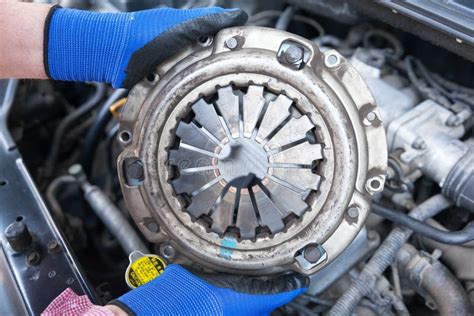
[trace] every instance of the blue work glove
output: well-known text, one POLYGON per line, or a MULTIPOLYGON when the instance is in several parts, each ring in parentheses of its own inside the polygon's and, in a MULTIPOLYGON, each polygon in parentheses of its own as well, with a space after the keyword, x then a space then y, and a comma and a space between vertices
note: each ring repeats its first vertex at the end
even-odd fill
POLYGON ((264 280, 247 276, 207 274, 199 273, 200 278, 175 263, 167 267, 162 275, 109 303, 120 307, 131 315, 205 315, 209 316, 220 315, 240 315, 253 316, 268 315, 276 308, 288 303, 300 294, 306 291, 307 278, 296 274, 289 274, 264 280))
POLYGON ((102 13, 71 9, 65 9, 57 6, 52 8, 45 22, 44 57, 44 63, 46 74, 51 78, 56 80, 110 82, 114 88, 130 88, 148 74, 159 64, 174 55, 188 45, 205 36, 213 35, 223 28, 242 25, 247 21, 247 14, 239 9, 227 10, 216 7, 184 10, 165 8, 126 13, 102 13))

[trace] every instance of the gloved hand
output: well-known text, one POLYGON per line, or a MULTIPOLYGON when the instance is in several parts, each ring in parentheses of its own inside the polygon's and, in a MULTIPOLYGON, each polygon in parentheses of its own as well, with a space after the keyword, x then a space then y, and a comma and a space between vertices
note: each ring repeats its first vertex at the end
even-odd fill
POLYGON ((109 304, 116 305, 132 315, 240 315, 252 316, 269 315, 274 309, 287 303, 306 290, 307 278, 300 275, 290 274, 266 280, 243 276, 220 274, 206 274, 200 273, 198 277, 175 263, 167 267, 161 276, 123 295, 109 304))
POLYGON ((217 7, 185 10, 163 8, 127 13, 102 13, 60 8, 56 6, 52 8, 45 22, 44 55, 44 62, 46 73, 50 78, 57 80, 109 82, 115 88, 123 87, 128 89, 147 75, 156 66, 178 52, 192 42, 197 41, 199 37, 213 35, 223 28, 242 25, 247 21, 247 15, 241 10, 226 10, 217 7))

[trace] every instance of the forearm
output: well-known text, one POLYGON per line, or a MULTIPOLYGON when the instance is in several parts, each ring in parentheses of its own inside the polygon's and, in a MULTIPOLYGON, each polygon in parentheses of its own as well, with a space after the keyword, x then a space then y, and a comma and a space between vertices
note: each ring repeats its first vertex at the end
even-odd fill
POLYGON ((20 3, 4 2, 0 0, 0 10, 1 14, 0 23, 0 79, 5 78, 23 78, 46 79, 46 75, 43 62, 43 53, 44 23, 51 5, 24 3, 20 3))

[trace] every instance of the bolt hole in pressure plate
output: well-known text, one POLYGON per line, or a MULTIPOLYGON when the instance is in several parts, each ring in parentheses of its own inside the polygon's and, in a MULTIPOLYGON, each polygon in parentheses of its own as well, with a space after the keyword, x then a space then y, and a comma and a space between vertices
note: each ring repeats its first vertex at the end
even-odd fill
POLYGON ((371 195, 382 190, 387 162, 385 137, 382 124, 367 124, 366 112, 380 118, 372 96, 361 78, 342 56, 333 50, 322 52, 309 41, 292 34, 276 30, 256 27, 242 27, 223 30, 203 45, 203 40, 155 69, 158 79, 151 85, 146 79, 131 90, 121 117, 121 131, 133 131, 128 142, 121 141, 123 149, 118 162, 123 193, 131 214, 146 238, 173 252, 169 259, 184 264, 196 264, 208 270, 246 274, 272 274, 291 270, 309 275, 322 268, 346 248, 362 227, 369 210, 371 195), (130 161, 140 161, 141 182, 130 181, 130 161), (147 229, 149 222, 157 223, 158 230, 147 229))

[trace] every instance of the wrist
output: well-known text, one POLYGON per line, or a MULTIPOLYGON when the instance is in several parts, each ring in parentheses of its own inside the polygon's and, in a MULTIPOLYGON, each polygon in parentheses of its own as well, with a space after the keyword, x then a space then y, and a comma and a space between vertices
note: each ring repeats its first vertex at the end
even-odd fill
POLYGON ((114 314, 114 316, 126 316, 129 314, 119 307, 115 305, 105 305, 107 306, 103 306, 114 314))
POLYGON ((0 3, 0 12, 4 13, 0 22, 0 32, 2 32, 0 48, 0 77, 5 78, 24 78, 47 79, 44 69, 43 60, 44 27, 46 18, 52 5, 24 3, 0 3), (11 25, 17 25, 20 20, 21 26, 15 27, 11 25))

